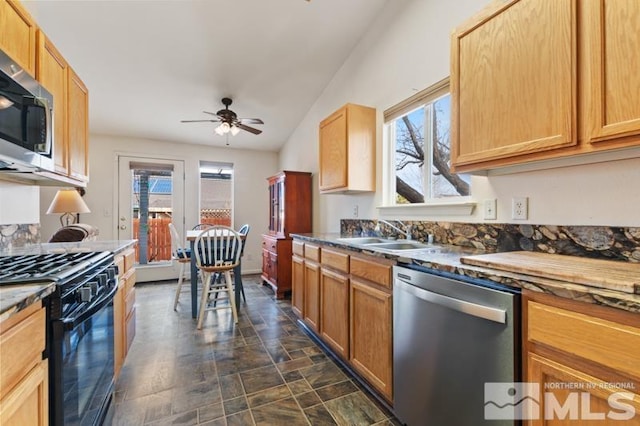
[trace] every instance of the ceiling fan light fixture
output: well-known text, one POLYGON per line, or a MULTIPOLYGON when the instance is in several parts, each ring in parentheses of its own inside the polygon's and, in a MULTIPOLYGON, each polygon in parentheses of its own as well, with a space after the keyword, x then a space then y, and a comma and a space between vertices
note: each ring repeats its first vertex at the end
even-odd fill
POLYGON ((230 131, 233 136, 237 135, 240 131, 240 130, 237 126, 233 125, 232 127, 231 125, 230 131))

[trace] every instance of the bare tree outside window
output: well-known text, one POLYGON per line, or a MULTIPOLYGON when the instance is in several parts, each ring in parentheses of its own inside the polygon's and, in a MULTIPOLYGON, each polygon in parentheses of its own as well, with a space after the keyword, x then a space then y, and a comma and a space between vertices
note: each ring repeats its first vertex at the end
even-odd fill
POLYGON ((396 204, 424 203, 429 200, 463 196, 469 195, 469 182, 467 177, 450 172, 450 95, 447 94, 411 112, 396 119, 391 123, 395 146, 395 166, 396 204))

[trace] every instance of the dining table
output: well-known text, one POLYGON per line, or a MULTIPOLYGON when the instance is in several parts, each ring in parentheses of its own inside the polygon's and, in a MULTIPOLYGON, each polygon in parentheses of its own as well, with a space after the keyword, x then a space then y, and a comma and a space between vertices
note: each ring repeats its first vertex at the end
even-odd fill
MULTIPOLYGON (((189 242, 191 251, 190 262, 191 301, 192 318, 196 318, 198 314, 198 295, 197 291, 198 275, 195 252, 195 243, 197 238, 204 230, 188 230, 186 233, 186 238, 189 242)), ((241 267, 241 257, 238 263, 233 269, 234 277, 234 287, 235 303, 237 308, 238 316, 240 313, 240 305, 242 290, 241 267)), ((240 234, 243 244, 246 237, 246 235, 240 234)))

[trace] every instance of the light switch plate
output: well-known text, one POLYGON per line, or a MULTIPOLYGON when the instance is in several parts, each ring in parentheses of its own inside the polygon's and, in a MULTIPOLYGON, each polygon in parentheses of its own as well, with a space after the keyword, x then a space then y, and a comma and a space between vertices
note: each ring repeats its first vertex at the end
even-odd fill
POLYGON ((497 200, 495 199, 486 199, 483 204, 484 212, 484 219, 487 220, 496 220, 497 218, 497 200))

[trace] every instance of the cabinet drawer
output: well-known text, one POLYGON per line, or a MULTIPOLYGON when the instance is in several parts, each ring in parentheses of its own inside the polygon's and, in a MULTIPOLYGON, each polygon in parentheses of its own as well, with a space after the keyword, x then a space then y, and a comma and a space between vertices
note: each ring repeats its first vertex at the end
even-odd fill
POLYGON ((533 301, 528 301, 527 307, 528 321, 527 325, 528 341, 547 345, 614 369, 627 372, 640 378, 640 366, 637 356, 640 345, 640 328, 635 327, 543 304, 533 301))
POLYGON ((349 271, 349 255, 329 249, 322 249, 322 265, 330 267, 343 272, 348 273, 349 271))
POLYGON ((302 242, 297 241, 293 241, 292 246, 292 250, 293 254, 300 255, 298 256, 304 257, 304 243, 302 242))
POLYGON ((320 248, 319 246, 307 243, 305 244, 304 257, 307 259, 312 260, 318 262, 320 262, 321 257, 321 253, 320 248))
POLYGON ((118 271, 118 277, 122 277, 124 275, 125 271, 125 263, 124 256, 120 255, 117 255, 114 260, 116 267, 117 265, 118 271))
POLYGON ((124 272, 126 272, 135 266, 135 250, 133 249, 129 249, 123 253, 122 254, 124 258, 124 272))
POLYGON ((7 331, 0 334, 0 399, 10 391, 42 358, 42 352, 45 348, 45 309, 39 309, 15 325, 7 331))
POLYGON ((350 261, 350 266, 351 274, 358 277, 374 282, 390 289, 391 287, 391 265, 381 264, 380 261, 375 262, 372 260, 351 256, 350 261))
POLYGON ((263 237, 263 239, 262 243, 263 249, 273 252, 277 252, 277 240, 269 238, 263 237))

